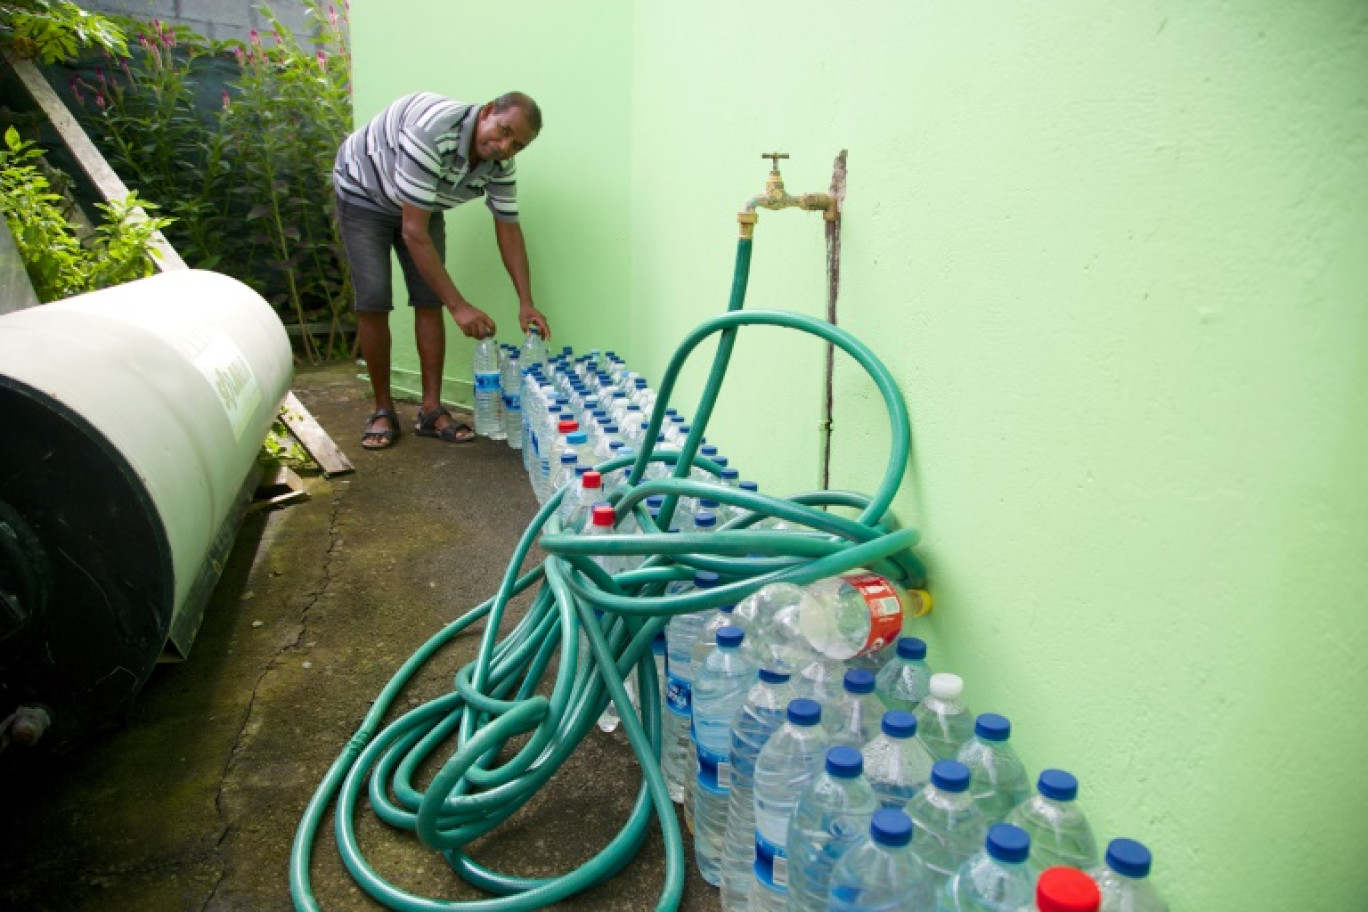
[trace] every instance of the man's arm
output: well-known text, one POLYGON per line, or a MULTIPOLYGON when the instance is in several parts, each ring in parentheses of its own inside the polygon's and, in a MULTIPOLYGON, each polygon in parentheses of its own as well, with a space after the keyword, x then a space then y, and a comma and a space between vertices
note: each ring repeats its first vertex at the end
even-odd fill
POLYGON ((405 202, 402 212, 402 238, 422 278, 439 297, 465 336, 472 338, 483 338, 495 333, 495 324, 489 316, 466 301, 454 284, 443 264, 429 233, 430 212, 405 202))
POLYGON ((520 303, 519 323, 525 333, 531 324, 537 325, 544 340, 550 340, 550 331, 545 319, 533 304, 530 281, 530 269, 523 235, 519 222, 495 220, 495 233, 503 262, 515 288, 520 303))

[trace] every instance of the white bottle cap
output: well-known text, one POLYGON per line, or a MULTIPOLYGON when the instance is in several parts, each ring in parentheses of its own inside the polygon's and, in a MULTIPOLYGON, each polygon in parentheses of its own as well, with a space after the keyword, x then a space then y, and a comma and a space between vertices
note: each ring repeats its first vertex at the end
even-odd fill
POLYGON ((931 676, 929 684, 929 690, 931 695, 944 700, 958 699, 963 693, 963 681, 960 676, 950 673, 938 673, 931 676))

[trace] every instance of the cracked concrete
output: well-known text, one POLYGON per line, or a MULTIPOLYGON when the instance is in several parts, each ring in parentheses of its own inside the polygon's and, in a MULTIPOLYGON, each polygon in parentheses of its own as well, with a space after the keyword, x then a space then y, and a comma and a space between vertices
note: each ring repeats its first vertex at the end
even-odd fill
MULTIPOLYGON (((301 370, 292 388, 357 467, 353 475, 307 479, 311 500, 246 520, 187 662, 159 667, 118 726, 57 759, 5 755, 0 763, 0 793, 6 824, 0 830, 0 908, 81 912, 290 910, 287 870, 290 846, 304 806, 392 674, 441 626, 492 595, 535 505, 517 453, 492 441, 456 446, 406 433, 390 452, 365 452, 357 439, 368 408, 368 391, 349 364, 301 370)), ((540 793, 502 827, 475 843, 474 856, 494 870, 530 877, 555 875, 583 862, 611 839, 630 811, 640 777, 624 736, 593 733, 540 793)), ((410 834, 393 830, 363 809, 356 826, 369 862, 393 883, 422 895, 452 900, 482 898, 410 834)), ((663 848, 655 827, 638 858, 609 884, 554 908, 631 912, 654 907, 663 878, 663 848)), ((311 869, 317 899, 326 910, 379 910, 353 883, 338 859, 329 817, 321 828, 311 869)), ((417 674, 394 708, 396 713, 451 691, 453 673, 475 656, 480 625, 456 638, 417 674)), ((684 910, 716 909, 717 898, 690 867, 684 910)), ((400 417, 411 418, 413 404, 402 404, 400 417)))

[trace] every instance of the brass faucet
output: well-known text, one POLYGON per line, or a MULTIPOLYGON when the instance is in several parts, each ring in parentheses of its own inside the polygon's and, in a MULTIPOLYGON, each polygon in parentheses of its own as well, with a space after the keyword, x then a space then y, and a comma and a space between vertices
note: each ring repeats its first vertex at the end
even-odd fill
POLYGON ((763 153, 761 158, 769 158, 773 165, 766 181, 765 193, 749 198, 744 208, 738 215, 742 238, 751 238, 757 218, 756 207, 773 210, 794 207, 809 211, 821 211, 826 221, 833 222, 838 219, 837 200, 834 195, 823 193, 803 194, 796 197, 786 193, 783 178, 779 169, 779 160, 790 158, 786 152, 763 153))

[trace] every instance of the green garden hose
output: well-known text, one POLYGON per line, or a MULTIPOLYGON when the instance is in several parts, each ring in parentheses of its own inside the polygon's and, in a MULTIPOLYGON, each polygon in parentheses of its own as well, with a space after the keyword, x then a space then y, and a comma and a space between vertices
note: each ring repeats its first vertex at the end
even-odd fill
POLYGON ((563 533, 556 513, 562 493, 548 499, 520 538, 496 595, 442 629, 403 664, 379 695, 359 729, 327 772, 304 812, 291 849, 290 886, 296 910, 320 910, 311 890, 309 868, 317 830, 331 805, 340 859, 359 886, 372 898, 394 910, 466 910, 470 912, 519 912, 543 907, 609 880, 635 857, 655 816, 663 832, 667 871, 657 910, 677 910, 683 893, 685 855, 678 821, 659 766, 662 719, 651 642, 673 615, 737 602, 767 584, 782 581, 803 584, 865 566, 911 588, 923 587, 925 570, 913 552, 917 531, 899 527, 889 510, 907 465, 910 430, 906 407, 890 374, 870 350, 847 333, 821 320, 783 311, 743 311, 752 241, 740 239, 728 312, 700 325, 681 344, 666 370, 645 440, 655 441, 679 372, 699 344, 720 333, 718 348, 687 439, 678 452, 654 452, 649 442, 638 455, 602 463, 601 472, 630 467, 628 483, 614 505, 619 519, 633 513, 642 532, 587 537, 563 533), (694 465, 719 476, 721 466, 697 456, 740 326, 779 326, 816 335, 846 352, 872 376, 889 412, 891 439, 888 467, 874 495, 823 490, 782 499, 689 479, 694 465), (558 877, 532 880, 488 870, 464 853, 465 845, 506 821, 552 777, 594 725, 610 699, 621 709, 621 723, 642 770, 642 785, 628 820, 613 840, 582 866, 558 877), (354 819, 363 789, 375 814, 390 826, 415 831, 421 843, 439 851, 463 880, 492 895, 485 900, 455 901, 426 898, 401 890, 369 867, 358 845, 354 819), (381 722, 413 675, 442 647, 480 620, 485 622, 477 658, 457 674, 453 692, 413 709, 381 729, 381 722), (669 519, 679 497, 710 498, 748 511, 712 533, 668 533, 669 519), (424 790, 413 782, 417 769, 454 735, 458 746, 424 790), (527 614, 502 642, 496 634, 511 599, 536 586, 527 614), (714 588, 663 595, 670 581, 690 579, 697 570, 713 570, 726 582, 714 588), (639 569, 610 576, 594 560, 595 556, 645 556, 639 569), (521 578, 516 573, 537 540, 548 559, 521 578), (632 705, 623 682, 635 670, 641 715, 625 710, 632 705), (654 493, 666 497, 657 522, 646 511, 643 500, 654 493), (672 466, 671 478, 643 480, 652 461, 672 466), (498 761, 502 747, 523 734, 529 740, 508 759, 498 761), (769 516, 785 521, 794 531, 750 528, 769 516), (535 693, 559 657, 549 697, 535 693), (579 631, 586 633, 591 654, 581 656, 579 631), (859 511, 855 520, 837 515, 830 507, 859 511))

